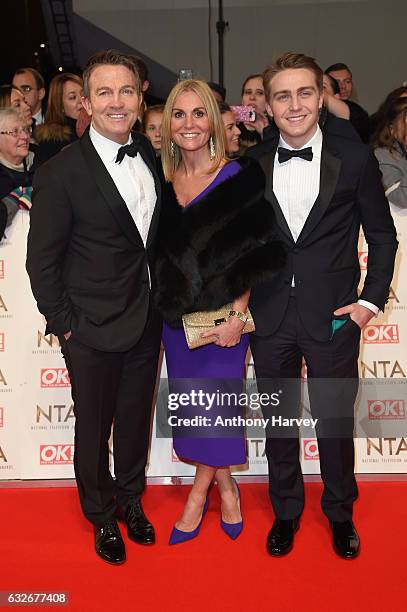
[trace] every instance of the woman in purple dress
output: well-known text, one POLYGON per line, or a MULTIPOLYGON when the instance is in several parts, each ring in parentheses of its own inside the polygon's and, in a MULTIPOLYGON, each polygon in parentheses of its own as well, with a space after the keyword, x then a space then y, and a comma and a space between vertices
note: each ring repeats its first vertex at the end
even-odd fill
POLYGON ((215 98, 206 84, 195 79, 178 82, 168 97, 162 120, 162 161, 165 180, 155 273, 156 303, 165 320, 163 339, 171 394, 187 393, 191 401, 176 411, 176 417, 206 417, 207 421, 199 421, 201 427, 173 427, 174 450, 180 459, 197 464, 193 486, 182 514, 171 534, 170 543, 183 542, 197 536, 207 504, 208 488, 216 480, 221 500, 221 527, 234 540, 240 533, 243 525, 237 487, 231 476, 230 465, 244 464, 246 460, 244 429, 240 426, 214 426, 220 419, 243 415, 243 407, 232 401, 222 406, 220 402, 196 401, 198 391, 202 392, 201 397, 219 397, 219 393, 241 394, 249 335, 243 333, 251 286, 270 279, 284 261, 283 246, 276 240, 274 214, 271 206, 264 198, 265 177, 260 167, 253 159, 229 161, 226 155, 224 127, 215 98), (233 303, 228 320, 216 327, 215 342, 192 350, 188 348, 181 322, 184 313, 215 310, 229 303, 233 303))

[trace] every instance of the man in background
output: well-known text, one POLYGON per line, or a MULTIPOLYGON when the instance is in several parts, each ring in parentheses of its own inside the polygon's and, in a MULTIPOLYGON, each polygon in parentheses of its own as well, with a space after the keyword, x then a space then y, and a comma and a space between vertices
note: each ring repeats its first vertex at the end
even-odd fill
POLYGON ((350 120, 356 130, 364 143, 368 143, 370 138, 370 123, 368 113, 357 103, 350 99, 353 92, 353 77, 351 72, 347 65, 343 63, 335 63, 327 68, 325 71, 326 74, 332 77, 338 82, 340 90, 340 97, 348 105, 350 112, 350 120))
POLYGON ((30 106, 33 117, 33 128, 37 125, 44 123, 44 114, 42 108, 42 103, 46 93, 44 80, 41 74, 36 69, 29 67, 25 67, 17 70, 13 78, 12 84, 22 91, 27 102, 30 106))

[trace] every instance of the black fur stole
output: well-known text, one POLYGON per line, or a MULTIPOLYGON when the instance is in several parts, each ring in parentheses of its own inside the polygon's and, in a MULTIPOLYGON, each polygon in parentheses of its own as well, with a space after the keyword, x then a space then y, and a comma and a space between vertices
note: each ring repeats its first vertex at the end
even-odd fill
POLYGON ((164 184, 155 271, 155 304, 167 322, 177 324, 182 315, 189 312, 214 310, 235 299, 257 284, 270 280, 285 263, 285 252, 282 243, 277 239, 275 216, 271 205, 264 199, 265 177, 261 168, 254 159, 240 158, 241 171, 219 184, 190 206, 183 208, 179 205, 171 183, 164 184))

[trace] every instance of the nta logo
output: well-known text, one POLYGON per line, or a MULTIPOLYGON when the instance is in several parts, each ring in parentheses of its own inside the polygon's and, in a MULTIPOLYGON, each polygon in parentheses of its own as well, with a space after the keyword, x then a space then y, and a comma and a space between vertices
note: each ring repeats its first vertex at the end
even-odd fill
POLYGON ((387 438, 379 438, 375 441, 369 438, 366 438, 366 447, 367 455, 370 456, 376 453, 381 456, 398 456, 402 452, 407 451, 407 443, 405 438, 400 438, 391 437, 387 438))
POLYGON ((44 341, 50 348, 58 348, 60 345, 57 336, 53 335, 54 334, 49 334, 48 337, 38 330, 37 331, 37 346, 40 347, 44 341))
POLYGON ((43 418, 50 423, 67 423, 69 419, 73 419, 74 415, 73 404, 69 405, 63 404, 52 404, 48 406, 48 411, 43 409, 37 404, 36 411, 36 422, 39 423, 43 418))
POLYGON ((362 378, 398 378, 396 377, 406 378, 406 375, 400 363, 396 360, 394 362, 389 360, 375 360, 371 362, 371 365, 361 360, 361 374, 362 378))

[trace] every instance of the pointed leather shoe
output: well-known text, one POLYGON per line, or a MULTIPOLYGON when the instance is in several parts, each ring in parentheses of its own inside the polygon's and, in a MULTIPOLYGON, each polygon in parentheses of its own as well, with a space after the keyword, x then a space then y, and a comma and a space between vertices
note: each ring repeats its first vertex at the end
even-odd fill
POLYGON ((100 528, 95 527, 95 549, 97 553, 102 559, 108 563, 116 565, 123 564, 126 558, 125 548, 117 522, 113 518, 100 528))
POLYGON ((299 527, 299 518, 295 519, 285 520, 276 519, 268 535, 267 542, 267 550, 270 555, 275 556, 283 556, 292 550, 294 541, 294 535, 299 527))
POLYGON ((169 541, 169 545, 173 545, 186 542, 193 539, 199 535, 199 533, 203 519, 206 513, 209 503, 209 499, 207 495, 204 505, 201 518, 199 523, 193 531, 187 532, 178 529, 174 526, 170 535, 169 541))
MULTIPOLYGON (((224 521, 222 515, 221 516, 220 524, 222 529, 232 540, 236 540, 242 532, 243 528, 243 519, 237 523, 228 523, 224 521)), ((239 510, 241 510, 240 503, 240 491, 237 482, 233 479, 237 494, 237 502, 239 510)))
POLYGON ((358 556, 360 549, 360 540, 352 521, 339 522, 333 521, 330 523, 333 539, 333 546, 336 553, 344 559, 352 559, 358 556))
POLYGON ((144 513, 140 499, 130 498, 127 505, 122 512, 122 518, 127 525, 128 535, 129 539, 139 544, 146 545, 150 545, 155 543, 155 533, 154 528, 144 513))

